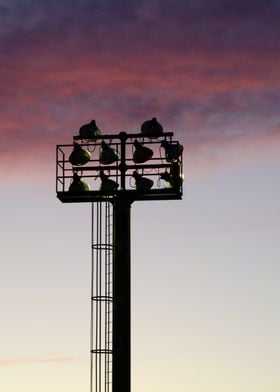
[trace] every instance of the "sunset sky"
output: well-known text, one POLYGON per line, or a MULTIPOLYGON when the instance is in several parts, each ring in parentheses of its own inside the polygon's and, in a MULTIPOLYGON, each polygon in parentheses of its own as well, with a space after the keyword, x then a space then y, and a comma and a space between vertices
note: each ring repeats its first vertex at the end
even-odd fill
POLYGON ((0 0, 0 130, 1 222, 0 257, 0 390, 4 392, 78 392, 89 391, 90 249, 90 204, 64 205, 55 196, 55 148, 57 144, 70 143, 81 125, 95 119, 103 133, 138 132, 143 121, 156 116, 166 131, 173 131, 184 147, 184 196, 182 201, 136 202, 132 210, 133 361, 132 392, 280 392, 280 316, 279 311, 280 233, 280 0, 234 0, 94 0, 0 0))

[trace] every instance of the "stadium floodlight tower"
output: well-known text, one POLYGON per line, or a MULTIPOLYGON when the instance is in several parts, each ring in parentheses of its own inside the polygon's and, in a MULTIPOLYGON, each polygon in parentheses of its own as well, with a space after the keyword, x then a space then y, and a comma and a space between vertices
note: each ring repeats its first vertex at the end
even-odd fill
POLYGON ((134 201, 157 200, 173 200, 182 198, 182 158, 183 146, 177 141, 173 141, 173 132, 165 132, 155 117, 141 124, 141 132, 133 133, 120 132, 116 135, 102 135, 94 120, 80 128, 78 136, 74 136, 72 144, 58 145, 56 151, 56 190, 58 199, 64 203, 90 202, 92 206, 92 266, 91 287, 90 370, 90 392, 130 392, 131 388, 131 290, 130 243, 130 207, 134 201))

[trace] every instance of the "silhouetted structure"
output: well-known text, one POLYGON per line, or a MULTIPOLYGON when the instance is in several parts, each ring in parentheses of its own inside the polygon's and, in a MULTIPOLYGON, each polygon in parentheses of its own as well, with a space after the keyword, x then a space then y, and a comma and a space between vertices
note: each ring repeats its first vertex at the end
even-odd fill
POLYGON ((122 132, 117 135, 101 135, 94 120, 80 128, 79 135, 73 137, 73 144, 57 146, 56 190, 58 199, 64 203, 92 202, 92 273, 91 314, 91 392, 130 392, 131 376, 131 316, 130 243, 130 209, 133 202, 139 200, 173 200, 182 198, 182 154, 183 148, 178 142, 173 140, 173 132, 164 133, 161 125, 154 118, 142 124, 141 133, 130 133, 122 132))

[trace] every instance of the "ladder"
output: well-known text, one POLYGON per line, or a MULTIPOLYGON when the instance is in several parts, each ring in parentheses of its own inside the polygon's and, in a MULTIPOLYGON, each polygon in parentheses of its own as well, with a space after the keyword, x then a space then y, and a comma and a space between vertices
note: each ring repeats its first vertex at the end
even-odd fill
POLYGON ((113 323, 113 207, 110 202, 106 201, 96 203, 92 203, 92 266, 91 289, 91 311, 90 348, 91 362, 90 371, 90 392, 112 392, 112 345, 113 323))
POLYGON ((106 202, 105 211, 105 220, 106 224, 105 243, 109 245, 108 250, 106 255, 105 270, 105 291, 107 299, 105 307, 105 348, 106 352, 105 357, 105 392, 111 392, 112 384, 112 339, 113 329, 112 331, 113 323, 113 257, 113 209, 112 205, 108 202, 106 202))

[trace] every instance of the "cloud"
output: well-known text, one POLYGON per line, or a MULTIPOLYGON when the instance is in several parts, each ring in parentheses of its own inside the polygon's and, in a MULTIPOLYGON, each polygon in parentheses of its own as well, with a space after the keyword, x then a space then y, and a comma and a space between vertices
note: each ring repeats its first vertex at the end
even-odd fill
POLYGON ((9 366, 18 365, 25 364, 23 365, 30 364, 51 363, 56 363, 54 364, 61 363, 70 363, 79 361, 77 358, 65 356, 51 355, 50 356, 40 357, 22 357, 4 358, 0 358, 0 366, 9 366))
POLYGON ((1 6, 0 11, 3 21, 0 34, 0 49, 3 54, 0 72, 0 111, 1 115, 0 136, 0 160, 2 171, 7 169, 16 171, 23 166, 31 168, 37 161, 49 169, 55 144, 69 142, 82 123, 96 118, 104 132, 118 132, 124 129, 137 130, 142 122, 155 114, 167 128, 176 131, 186 145, 191 145, 193 149, 210 147, 213 142, 226 149, 228 140, 238 140, 242 143, 243 138, 265 138, 269 141, 279 117, 279 101, 280 67, 275 65, 280 61, 278 20, 279 14, 279 3, 271 0, 265 3, 259 1, 249 2, 216 0, 210 3, 206 1, 147 1, 131 2, 127 0, 117 1, 79 1, 43 2, 13 0, 1 6))

